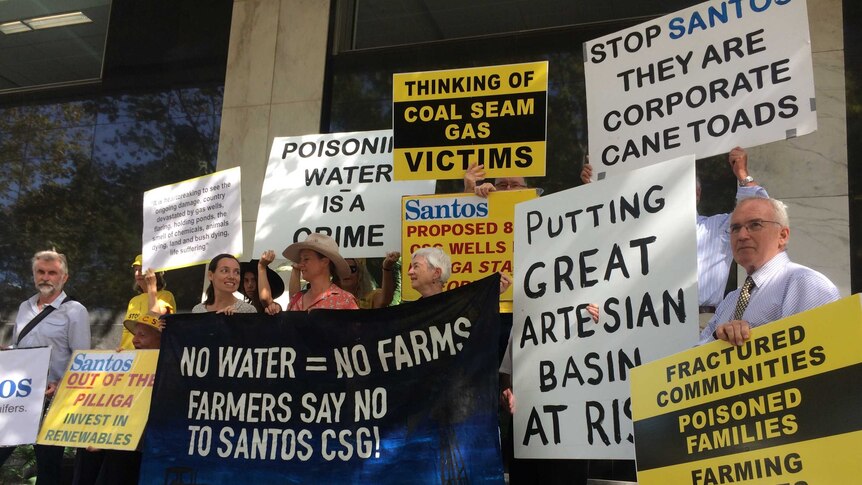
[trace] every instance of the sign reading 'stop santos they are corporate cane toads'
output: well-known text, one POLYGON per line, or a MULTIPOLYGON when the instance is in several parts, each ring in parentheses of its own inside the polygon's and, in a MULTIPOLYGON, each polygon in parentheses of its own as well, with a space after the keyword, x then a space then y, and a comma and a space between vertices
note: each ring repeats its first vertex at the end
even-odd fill
POLYGON ((597 182, 518 204, 515 211, 515 265, 513 329, 513 388, 517 404, 514 418, 515 456, 525 458, 634 459, 629 380, 631 368, 696 345, 698 330, 696 272, 695 196, 694 156, 687 156, 624 174, 610 181, 597 182), (594 322, 587 309, 591 303, 599 307, 598 322, 594 322))
POLYGON ((817 119, 810 39, 805 0, 712 0, 585 43, 584 65, 586 85, 590 159, 595 168, 594 177, 599 178, 691 153, 701 158, 726 152, 736 146, 748 147, 807 134, 817 129, 817 119))
POLYGON ((811 485, 859 483, 862 472, 862 412, 862 355, 859 351, 862 340, 862 299, 859 294, 753 329, 751 338, 740 347, 719 340, 633 369, 632 378, 632 409, 636 442, 638 481, 641 485, 687 484, 696 485, 718 485, 748 483, 811 485))
POLYGON ((513 176, 543 176, 545 171, 548 64, 540 62, 450 70, 394 74, 393 79, 394 174, 396 179, 461 179, 471 164, 483 164, 488 177, 513 176))

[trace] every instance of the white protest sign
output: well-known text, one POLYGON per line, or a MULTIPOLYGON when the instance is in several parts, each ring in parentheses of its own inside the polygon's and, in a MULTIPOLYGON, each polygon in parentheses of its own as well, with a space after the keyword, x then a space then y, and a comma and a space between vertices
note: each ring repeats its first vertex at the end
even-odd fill
POLYGON ((275 138, 265 176, 258 213, 254 253, 259 254, 270 248, 279 253, 290 244, 303 241, 312 232, 328 234, 338 243, 341 255, 347 257, 383 257, 386 252, 400 249, 401 197, 405 195, 433 194, 436 181, 393 181, 393 142, 392 129, 366 132, 342 133, 275 138))
POLYGON ((629 383, 631 367, 689 348, 698 342, 698 311, 696 277, 696 231, 694 155, 688 156, 516 205, 515 218, 515 273, 513 345, 514 357, 513 389, 517 404, 514 420, 516 457, 525 458, 634 459, 629 383), (588 304, 598 304, 600 317, 595 323, 586 311, 588 304))
POLYGON ((50 347, 41 347, 0 351, 0 446, 11 446, 35 443, 42 413, 50 356, 50 347))
POLYGON ((229 253, 239 257, 242 253, 241 195, 241 181, 240 168, 236 167, 144 192, 143 267, 158 270, 169 270, 207 262, 218 254, 229 253))
POLYGON ((584 45, 590 159, 595 180, 691 153, 700 158, 727 152, 735 146, 749 147, 814 132, 817 126, 812 62, 806 0, 713 0, 589 42, 584 45))

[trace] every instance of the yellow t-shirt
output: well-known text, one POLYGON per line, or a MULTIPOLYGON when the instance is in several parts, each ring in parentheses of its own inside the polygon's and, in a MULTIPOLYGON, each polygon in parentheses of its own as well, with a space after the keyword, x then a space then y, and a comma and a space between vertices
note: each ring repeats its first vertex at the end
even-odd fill
MULTIPOLYGON (((140 315, 149 311, 148 298, 148 293, 141 293, 130 300, 124 320, 136 320, 140 315)), ((174 295, 170 291, 164 290, 160 290, 157 294, 157 298, 162 307, 168 308, 168 313, 173 313, 176 306, 174 295)), ((134 336, 124 325, 120 345, 122 349, 133 350, 134 346, 132 342, 134 336)))

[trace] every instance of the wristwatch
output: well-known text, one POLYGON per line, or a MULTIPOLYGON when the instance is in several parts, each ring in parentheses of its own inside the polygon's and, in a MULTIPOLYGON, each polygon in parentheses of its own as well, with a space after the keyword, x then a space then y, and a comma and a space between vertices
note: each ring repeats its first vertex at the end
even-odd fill
POLYGON ((738 183, 740 187, 744 187, 755 180, 754 179, 751 175, 747 176, 743 179, 738 181, 738 183))

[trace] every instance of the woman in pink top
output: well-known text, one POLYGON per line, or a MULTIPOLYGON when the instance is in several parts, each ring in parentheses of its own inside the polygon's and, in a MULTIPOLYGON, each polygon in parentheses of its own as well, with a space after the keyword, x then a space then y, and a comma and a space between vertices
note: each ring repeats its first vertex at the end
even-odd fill
POLYGON ((350 275, 351 269, 344 259, 340 256, 338 246, 332 238, 323 234, 313 233, 308 235, 304 242, 292 244, 284 250, 283 255, 290 260, 297 264, 303 278, 310 283, 305 292, 298 292, 292 295, 288 305, 287 311, 306 311, 314 309, 358 309, 357 302, 355 296, 341 288, 332 282, 333 277, 344 278, 350 275))

